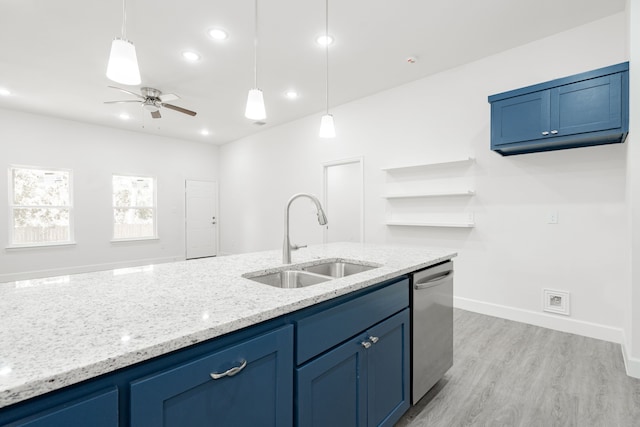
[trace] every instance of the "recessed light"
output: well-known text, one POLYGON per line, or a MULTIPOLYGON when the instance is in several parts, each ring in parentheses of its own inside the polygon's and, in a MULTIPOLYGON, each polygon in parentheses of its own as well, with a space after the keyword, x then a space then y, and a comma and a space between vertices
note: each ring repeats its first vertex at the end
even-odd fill
POLYGON ((200 134, 204 136, 206 136, 210 135, 210 132, 206 129, 204 129, 200 131, 200 134))
POLYGON ((289 99, 297 99, 299 96, 298 92, 294 90, 289 90, 285 92, 285 96, 289 99))
POLYGON ((184 51, 183 53, 182 51, 182 56, 186 59, 190 61, 197 61, 201 58, 200 55, 194 52, 190 51, 184 51))
POLYGON ((329 35, 321 35, 316 38, 316 43, 320 45, 321 46, 331 45, 335 42, 333 36, 329 35))
POLYGON ((4 88, 0 88, 0 96, 7 96, 11 95, 11 93, 8 89, 4 88))
POLYGON ((210 29, 208 33, 210 37, 216 40, 224 40, 228 38, 228 34, 224 30, 217 28, 212 28, 214 29, 210 29))
POLYGON ((121 113, 119 116, 120 119, 124 120, 128 120, 130 119, 130 115, 126 113, 121 113))

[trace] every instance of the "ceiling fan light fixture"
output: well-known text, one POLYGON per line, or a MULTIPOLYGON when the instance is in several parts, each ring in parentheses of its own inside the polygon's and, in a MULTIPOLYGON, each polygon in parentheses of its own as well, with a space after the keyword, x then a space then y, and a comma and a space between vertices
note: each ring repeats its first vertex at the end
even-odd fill
POLYGON ((262 120, 266 119, 266 113, 264 101, 263 92, 259 89, 255 88, 250 90, 248 94, 246 108, 245 113, 245 117, 254 120, 262 120))
POLYGON ((115 38, 112 43, 110 55, 106 74, 109 79, 121 84, 130 85, 137 85, 141 83, 141 79, 137 59, 135 47, 132 42, 122 38, 115 38))

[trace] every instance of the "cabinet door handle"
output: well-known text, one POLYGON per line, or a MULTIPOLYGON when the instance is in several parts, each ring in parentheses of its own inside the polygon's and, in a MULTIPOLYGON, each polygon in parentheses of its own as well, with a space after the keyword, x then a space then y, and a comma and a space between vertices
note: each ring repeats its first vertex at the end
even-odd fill
POLYGON ((552 129, 551 134, 558 134, 558 130, 553 130, 552 129))
POLYGON ((364 341, 360 343, 362 344, 361 345, 366 349, 370 348, 372 344, 370 343, 372 342, 364 341))
POLYGON ((240 366, 234 367, 222 373, 211 373, 210 375, 212 379, 216 380, 225 377, 230 377, 235 375, 242 371, 247 365, 247 360, 243 360, 240 366))
POLYGON ((379 341, 379 337, 374 336, 370 336, 369 339, 371 342, 371 343, 375 344, 379 341))
POLYGON ((542 135, 546 136, 549 135, 549 132, 547 131, 544 131, 543 130, 542 135))

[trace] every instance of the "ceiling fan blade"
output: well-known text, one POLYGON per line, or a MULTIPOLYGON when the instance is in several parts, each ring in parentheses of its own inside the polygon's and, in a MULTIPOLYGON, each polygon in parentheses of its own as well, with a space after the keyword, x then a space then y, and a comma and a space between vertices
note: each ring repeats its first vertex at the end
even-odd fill
POLYGON ((193 111, 176 106, 175 105, 162 103, 162 106, 191 116, 195 116, 197 113, 193 111))
POLYGON ((167 94, 163 94, 159 96, 160 101, 163 102, 168 102, 176 100, 181 98, 178 95, 171 93, 167 94))
POLYGON ((107 86, 110 88, 122 91, 123 92, 127 93, 142 99, 145 99, 145 97, 137 93, 121 88, 113 86, 107 86))
POLYGON ((156 119, 161 118, 161 115, 159 111, 152 111, 151 114, 152 118, 156 119))
POLYGON ((139 103, 143 101, 135 100, 120 100, 118 101, 107 101, 103 102, 106 104, 121 103, 129 103, 134 102, 139 103))

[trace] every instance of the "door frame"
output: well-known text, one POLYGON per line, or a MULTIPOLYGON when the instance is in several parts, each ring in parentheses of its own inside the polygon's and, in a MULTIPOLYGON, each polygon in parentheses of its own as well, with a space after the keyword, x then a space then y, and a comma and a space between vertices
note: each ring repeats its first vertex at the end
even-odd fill
POLYGON ((216 219, 215 246, 215 257, 219 256, 220 252, 220 234, 219 201, 219 186, 218 181, 199 179, 189 179, 185 178, 184 193, 184 253, 185 261, 187 258, 187 225, 187 183, 190 181, 204 182, 213 184, 215 190, 214 205, 215 203, 214 211, 214 215, 216 219))
MULTIPOLYGON (((365 196, 364 175, 364 156, 357 156, 359 157, 354 157, 327 162, 323 162, 323 205, 329 210, 330 208, 328 204, 328 168, 330 167, 357 163, 360 167, 359 177, 360 175, 360 224, 361 222, 360 231, 360 243, 365 243, 365 229, 364 200, 365 196)), ((324 226, 323 229, 323 243, 327 243, 328 239, 328 227, 324 226)), ((329 213, 329 224, 331 220, 331 217, 329 213)))

